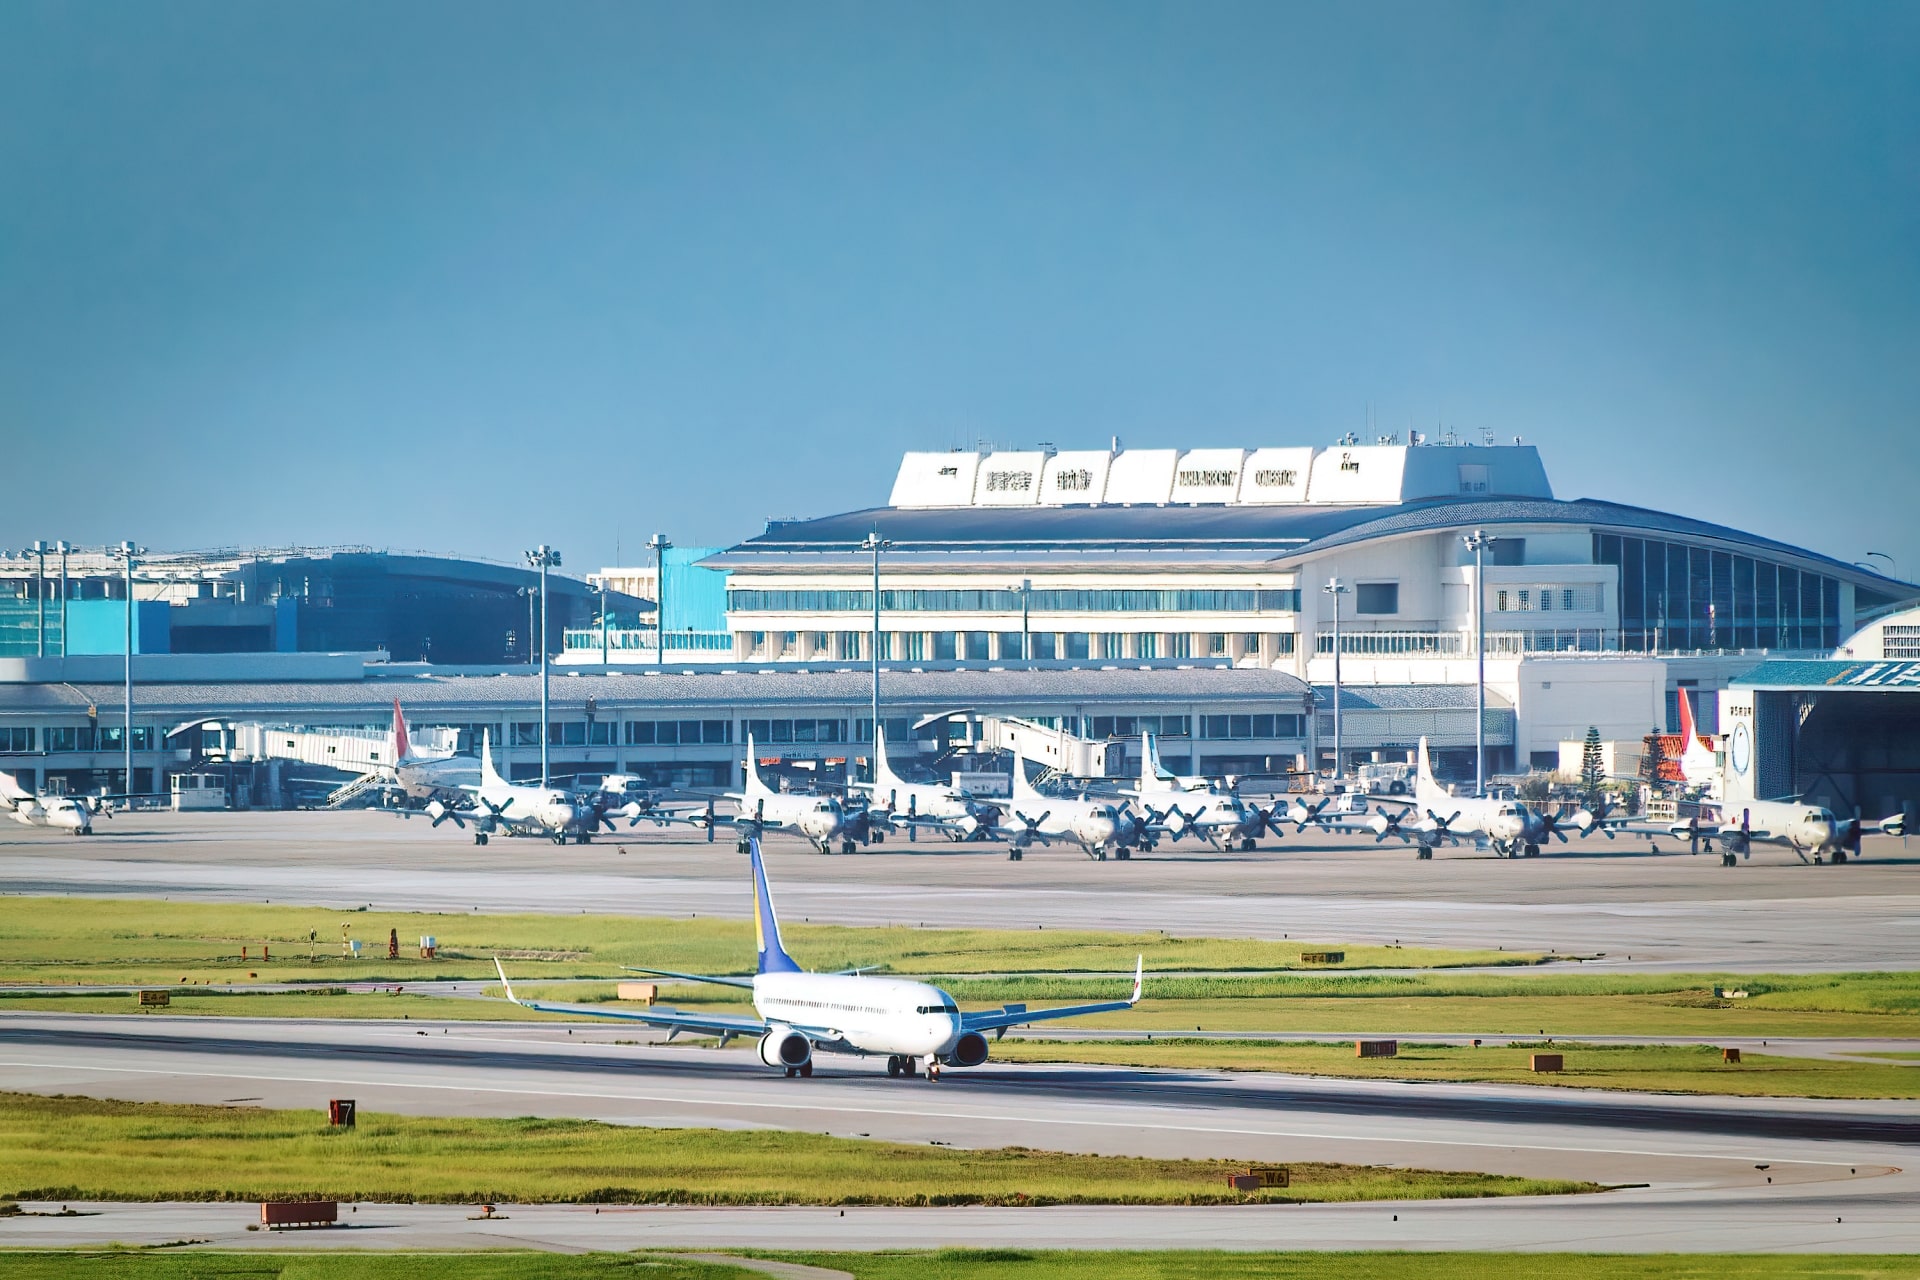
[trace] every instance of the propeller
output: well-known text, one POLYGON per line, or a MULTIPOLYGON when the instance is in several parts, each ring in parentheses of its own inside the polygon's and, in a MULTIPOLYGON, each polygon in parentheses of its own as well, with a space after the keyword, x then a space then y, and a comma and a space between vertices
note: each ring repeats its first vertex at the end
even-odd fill
POLYGON ((429 802, 424 811, 432 820, 432 826, 437 829, 442 823, 451 821, 460 829, 465 830, 465 818, 457 811, 447 806, 437 799, 429 802))
POLYGON ((1461 810, 1455 810, 1447 819, 1442 819, 1431 809, 1425 809, 1426 815, 1435 825, 1431 834, 1437 839, 1444 838, 1457 845, 1459 841, 1458 835, 1452 831, 1451 824, 1461 816, 1461 810))
POLYGON ((709 798, 701 821, 705 828, 707 843, 713 843, 715 839, 715 828, 717 824, 713 799, 709 798))
POLYGON ((917 810, 917 794, 910 794, 907 812, 908 820, 908 839, 911 844, 917 842, 918 817, 917 810))
POLYGON ((1013 814, 1024 824, 1024 830, 1016 835, 1016 842, 1023 845, 1035 839, 1045 842, 1045 838, 1038 829, 1050 815, 1051 810, 1045 811, 1036 818, 1030 818, 1016 809, 1013 814))
POLYGON ((1559 828, 1559 824, 1563 819, 1563 815, 1547 813, 1538 814, 1543 830, 1543 840, 1548 837, 1554 837, 1564 844, 1568 842, 1568 838, 1559 828))
POLYGON ((1256 839, 1269 832, 1276 838, 1283 838, 1285 834, 1282 825, 1284 816, 1280 805, 1276 803, 1265 811, 1256 805, 1252 806, 1253 819, 1256 839))
POLYGON ((1377 844, 1392 836, 1404 837, 1401 829, 1407 811, 1398 811, 1394 813, 1377 812, 1366 824, 1374 831, 1377 844))
POLYGON ((1684 828, 1674 827, 1676 834, 1683 829, 1688 841, 1690 854, 1697 854, 1703 839, 1707 839, 1710 847, 1710 836, 1702 837, 1697 812, 1688 818, 1684 828))
POLYGON ((1297 832, 1303 833, 1308 825, 1316 821, 1321 813, 1332 801, 1332 797, 1328 797, 1310 807, 1296 800, 1289 808, 1287 814, 1288 819, 1296 824, 1297 832))

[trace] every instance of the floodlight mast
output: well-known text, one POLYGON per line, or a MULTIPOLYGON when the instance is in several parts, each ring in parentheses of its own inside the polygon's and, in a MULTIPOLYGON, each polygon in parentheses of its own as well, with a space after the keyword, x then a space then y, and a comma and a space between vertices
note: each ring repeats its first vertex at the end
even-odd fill
POLYGON ((646 545, 655 552, 656 583, 656 667, 664 665, 667 632, 665 607, 666 601, 666 584, 664 572, 664 553, 674 546, 663 534, 655 532, 646 545))
POLYGON ((1482 530, 1475 530, 1463 538, 1466 546, 1473 551, 1475 559, 1473 592, 1474 596, 1474 643, 1477 667, 1476 691, 1476 768, 1475 797, 1484 796, 1486 783, 1485 709, 1486 699, 1486 676, 1484 638, 1484 613, 1485 595, 1483 586, 1484 550, 1498 540, 1482 530))
POLYGON ((549 784, 550 769, 549 754, 549 674, 547 644, 548 613, 547 580, 548 568, 561 566, 561 554, 545 543, 535 549, 526 552, 525 557, 529 567, 536 568, 539 574, 539 607, 540 685, 540 718, 539 735, 540 757, 540 784, 543 788, 549 784))
POLYGON ((1342 776, 1342 755, 1343 751, 1341 693, 1341 645, 1340 628, 1341 612, 1340 597, 1351 592, 1352 588, 1335 576, 1321 589, 1332 598, 1333 606, 1334 708, 1333 722, 1334 730, 1334 763, 1333 776, 1336 781, 1342 776))
POLYGON ((123 726, 124 792, 129 798, 133 793, 133 685, 131 674, 134 645, 134 611, 133 572, 137 558, 145 553, 145 549, 130 541, 124 541, 111 553, 123 562, 125 603, 124 660, 124 722, 123 726))
POLYGON ((872 619, 870 640, 871 690, 871 712, 873 758, 869 765, 870 780, 878 780, 878 754, 880 747, 880 720, 878 715, 880 700, 880 615, 881 605, 880 582, 880 558, 882 550, 891 547, 891 542, 878 536, 877 529, 870 532, 860 545, 861 549, 870 552, 872 560, 872 619))

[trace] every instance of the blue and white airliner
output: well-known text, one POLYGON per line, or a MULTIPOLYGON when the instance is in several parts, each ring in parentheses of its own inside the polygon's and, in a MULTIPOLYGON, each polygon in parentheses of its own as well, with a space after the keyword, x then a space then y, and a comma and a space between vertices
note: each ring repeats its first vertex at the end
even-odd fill
POLYGON ((961 1013, 951 995, 927 983, 856 972, 815 973, 803 970, 783 948, 757 836, 749 840, 758 964, 753 978, 702 975, 628 967, 632 972, 749 989, 757 1018, 661 1008, 644 1011, 538 1001, 516 997, 497 957, 496 964, 508 999, 524 1007, 550 1012, 631 1021, 670 1030, 669 1039, 681 1033, 719 1037, 722 1044, 735 1037, 757 1036, 760 1060, 790 1076, 811 1076, 815 1052, 886 1057, 889 1076, 920 1075, 937 1082, 942 1067, 975 1067, 989 1058, 988 1033, 998 1040, 1010 1028, 1035 1022, 1130 1009, 1141 999, 1143 963, 1138 959, 1131 997, 1125 1000, 1033 1010, 1016 1003, 991 1011, 961 1013))

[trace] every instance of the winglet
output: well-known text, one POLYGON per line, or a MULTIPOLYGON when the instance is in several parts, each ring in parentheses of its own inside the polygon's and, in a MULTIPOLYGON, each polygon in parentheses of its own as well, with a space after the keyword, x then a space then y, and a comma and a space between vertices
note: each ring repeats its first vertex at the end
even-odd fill
POLYGON ((521 1003, 513 993, 510 983, 505 975, 503 966, 498 956, 495 957, 496 968, 499 975, 508 1000, 517 1005, 521 1003))
POLYGON ((1128 1004, 1137 1004, 1142 997, 1143 979, 1143 964, 1144 958, 1143 953, 1137 957, 1135 983, 1128 1004))

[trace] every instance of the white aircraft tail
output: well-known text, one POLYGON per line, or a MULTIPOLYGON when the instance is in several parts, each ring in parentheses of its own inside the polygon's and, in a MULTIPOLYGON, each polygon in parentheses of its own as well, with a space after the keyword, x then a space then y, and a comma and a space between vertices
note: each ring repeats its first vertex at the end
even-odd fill
POLYGON ((1415 782, 1415 799, 1423 804, 1451 798, 1444 788, 1440 787, 1432 774, 1427 739, 1423 736, 1419 739, 1417 757, 1417 768, 1415 782))
POLYGON ((887 755, 883 727, 876 725, 875 730, 873 779, 873 794, 876 804, 882 795, 896 796, 906 785, 891 767, 887 755))
POLYGON ((1681 748, 1680 766, 1683 777, 1690 785, 1703 786, 1717 780, 1718 767, 1714 752, 1702 743, 1695 723, 1688 690, 1682 687, 1677 690, 1677 700, 1680 720, 1681 748))
POLYGON ((1142 792, 1165 790, 1177 786, 1177 777, 1162 765, 1158 750, 1157 737, 1152 733, 1142 731, 1142 754, 1139 787, 1142 792))
POLYGON ((31 795, 22 789, 13 775, 5 772, 0 772, 0 806, 10 810, 19 801, 32 799, 31 795))
POLYGON ((490 739, 490 729, 483 729, 483 736, 480 754, 483 788, 494 788, 506 786, 506 781, 497 772, 492 759, 490 739))
POLYGON ((1037 791, 1027 776, 1025 758, 1016 748, 1013 753, 1011 795, 1012 800, 1017 803, 1045 802, 1047 798, 1037 791))
POLYGON ((757 753, 753 737, 750 733, 747 739, 743 780, 743 794, 750 798, 768 797, 777 794, 762 779, 758 771, 757 753))

